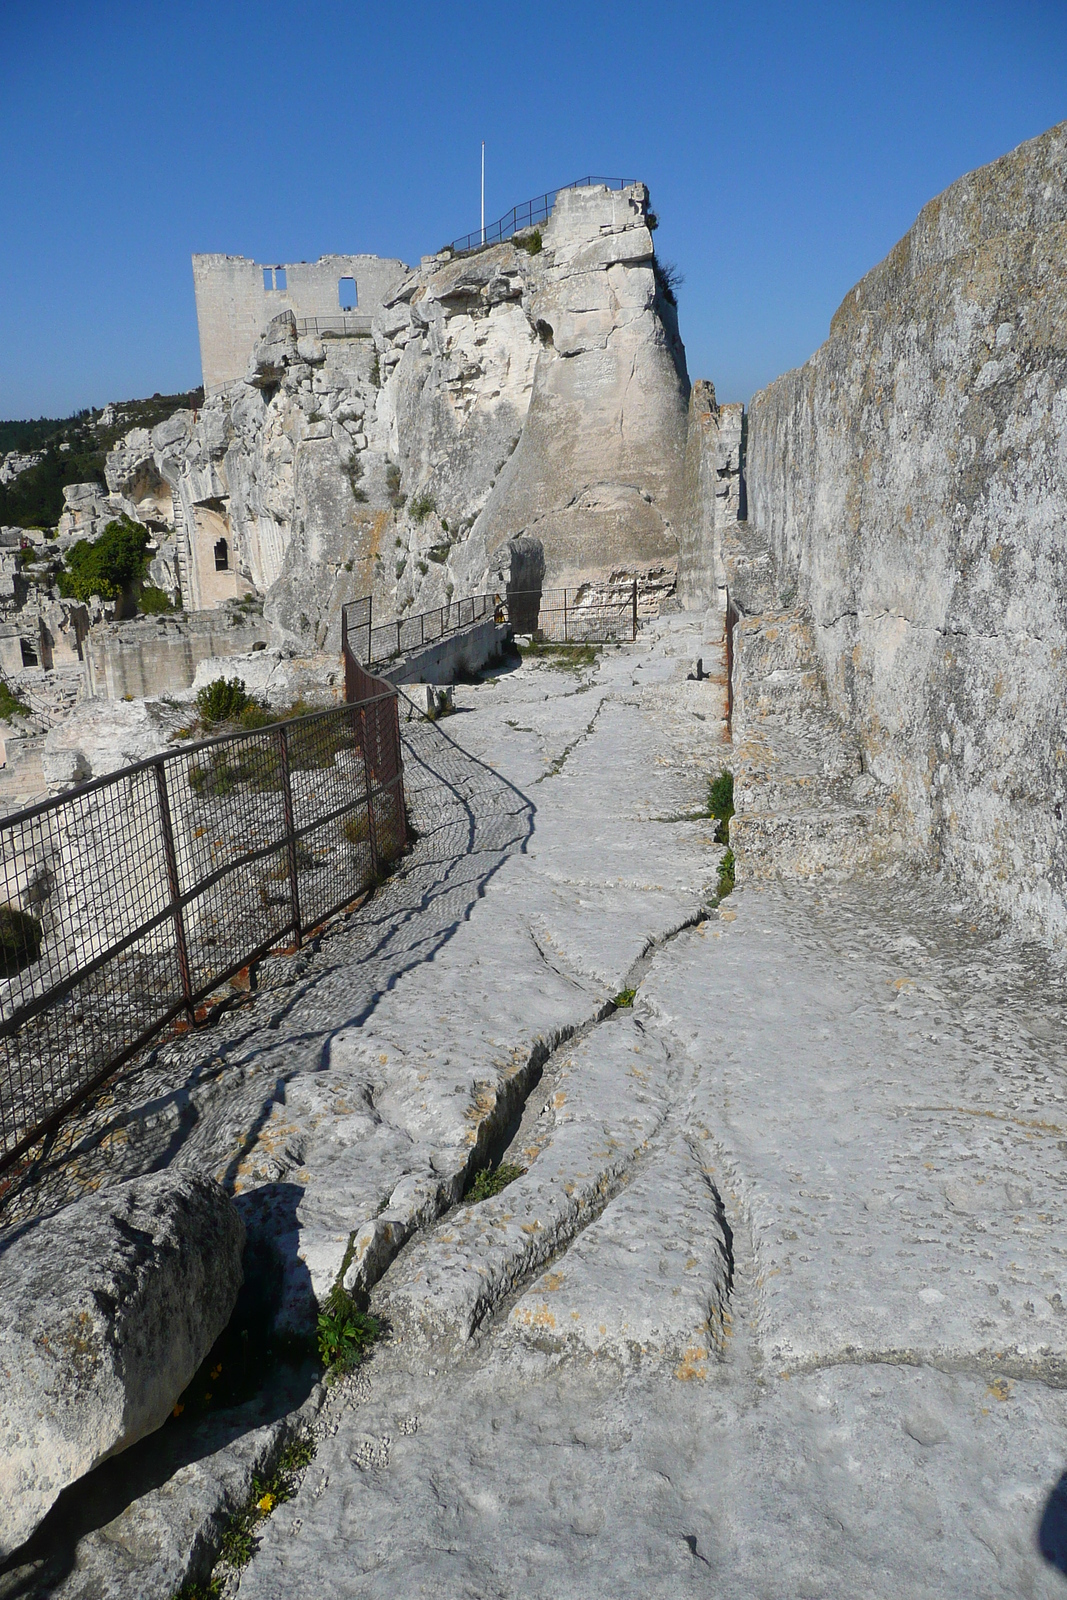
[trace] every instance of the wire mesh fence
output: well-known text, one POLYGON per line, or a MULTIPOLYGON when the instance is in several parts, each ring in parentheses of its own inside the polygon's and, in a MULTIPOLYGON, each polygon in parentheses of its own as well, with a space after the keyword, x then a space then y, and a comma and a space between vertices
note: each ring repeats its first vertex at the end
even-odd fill
POLYGON ((342 643, 347 663, 349 656, 367 666, 382 665, 435 643, 480 621, 496 618, 501 609, 499 595, 479 594, 450 602, 438 608, 377 624, 373 622, 372 600, 369 596, 347 603, 342 610, 342 643))
POLYGON ((509 591, 505 602, 509 622, 514 633, 528 634, 540 641, 558 643, 632 642, 637 637, 638 617, 638 587, 635 579, 618 586, 586 585, 577 587, 536 591, 509 591))
POLYGON ((495 223, 452 241, 450 248, 458 256, 491 244, 498 243, 525 229, 547 221, 559 193, 565 190, 598 186, 620 190, 631 186, 639 180, 586 176, 514 207, 495 223))
POLYGON ((360 671, 360 701, 247 733, 221 736, 137 763, 0 821, 0 1171, 163 1028, 202 1021, 210 996, 252 961, 301 937, 363 894, 407 844, 396 691, 360 671))

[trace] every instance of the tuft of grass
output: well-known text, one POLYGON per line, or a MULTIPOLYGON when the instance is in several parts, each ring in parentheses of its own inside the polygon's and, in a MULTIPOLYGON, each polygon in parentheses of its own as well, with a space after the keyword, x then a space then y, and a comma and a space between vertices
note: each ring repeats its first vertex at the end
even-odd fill
POLYGON ((495 1169, 488 1166, 477 1171, 465 1197, 468 1204, 476 1204, 497 1194, 525 1173, 526 1169, 510 1163, 501 1163, 495 1169))
POLYGON ((596 665, 603 646, 599 644, 578 644, 556 643, 534 639, 528 644, 517 648, 520 659, 532 658, 542 660, 547 667, 557 670, 576 672, 596 665))
POLYGON ((520 247, 524 249, 532 256, 541 252, 543 245, 541 230, 538 228, 523 237, 518 241, 520 247))
POLYGON ((432 495, 422 493, 412 498, 409 505, 409 513, 417 523, 422 523, 430 515, 436 511, 436 502, 432 495))
POLYGON ((613 999, 612 1003, 617 1008, 623 1008, 632 1007, 636 994, 636 990, 632 988, 625 988, 618 993, 613 999))

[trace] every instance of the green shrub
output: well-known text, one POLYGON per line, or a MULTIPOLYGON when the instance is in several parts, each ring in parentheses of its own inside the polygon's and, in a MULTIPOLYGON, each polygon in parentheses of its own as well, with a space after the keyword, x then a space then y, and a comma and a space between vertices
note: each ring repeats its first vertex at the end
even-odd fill
POLYGON ((436 503, 433 496, 424 493, 414 497, 411 501, 409 507, 410 513, 416 522, 421 523, 436 510, 436 503))
POLYGON ((196 697, 196 705, 201 718, 208 726, 239 718, 251 702, 251 697, 247 694, 244 681, 238 678, 228 679, 219 677, 198 691, 196 697))
POLYGON ((138 600, 139 611, 147 615, 154 615, 169 612, 174 609, 169 597, 165 591, 155 585, 143 585, 138 600))
POLYGON ((0 977, 10 977, 39 958, 43 937, 43 926, 37 918, 9 904, 0 904, 0 977))
POLYGON ((477 1172, 466 1196, 468 1204, 478 1203, 499 1193, 511 1183, 524 1174, 526 1169, 507 1163, 502 1163, 494 1169, 486 1167, 477 1172))
POLYGON ((9 720, 14 716, 30 716, 30 710, 10 687, 5 680, 0 679, 0 719, 9 720))
POLYGON ((87 602, 94 594, 106 599, 115 599, 126 589, 143 578, 147 563, 148 530, 124 515, 107 525, 99 538, 93 542, 78 540, 67 553, 67 570, 58 574, 58 585, 62 596, 87 602))
POLYGON ((543 245, 541 230, 537 228, 519 240, 520 247, 524 249, 532 256, 541 252, 543 245))

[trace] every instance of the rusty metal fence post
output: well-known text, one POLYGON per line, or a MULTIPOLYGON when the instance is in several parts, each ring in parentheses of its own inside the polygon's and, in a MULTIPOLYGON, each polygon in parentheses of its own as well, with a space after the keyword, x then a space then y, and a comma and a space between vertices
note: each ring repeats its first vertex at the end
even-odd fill
POLYGON ((633 581, 632 600, 632 641, 636 641, 638 626, 638 586, 636 576, 633 581))

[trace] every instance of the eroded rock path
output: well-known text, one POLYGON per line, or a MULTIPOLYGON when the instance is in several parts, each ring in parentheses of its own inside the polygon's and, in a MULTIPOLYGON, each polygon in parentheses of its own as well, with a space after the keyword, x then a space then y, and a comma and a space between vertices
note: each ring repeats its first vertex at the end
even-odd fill
MULTIPOLYGON (((721 852, 700 809, 707 777, 735 758, 723 738, 721 683, 685 680, 692 657, 713 655, 698 618, 674 617, 575 676, 535 662, 457 695, 461 712, 438 729, 410 727, 408 774, 423 840, 364 921, 324 945, 277 1003, 267 994, 223 1035, 218 1074, 200 1076, 177 1156, 230 1178, 249 1217, 280 1249, 293 1313, 341 1272, 391 1319, 392 1339, 325 1403, 318 1452, 294 1500, 274 1511, 239 1585, 242 1597, 590 1596, 1050 1596, 1064 1594, 1064 1578, 1039 1555, 1038 1529, 1066 1462, 1063 982, 1039 952, 1002 939, 936 884, 907 876, 749 882, 709 914, 721 852), (508 1189, 475 1207, 459 1201, 466 1175, 491 1154, 527 1168, 508 1189), (625 987, 637 990, 632 1008, 610 1004, 625 987)), ((140 1119, 140 1148, 152 1149, 151 1119, 140 1119)))
MULTIPOLYGON (((1039 952, 1002 940, 937 885, 904 876, 744 885, 713 914, 666 930, 650 949, 578 942, 583 895, 619 914, 586 926, 595 935, 634 927, 617 871, 605 870, 604 796, 641 838, 645 873, 684 847, 696 881, 714 879, 715 850, 706 827, 655 822, 639 729, 654 728, 661 769, 676 784, 680 729, 711 772, 720 757, 710 686, 681 683, 684 618, 656 630, 640 670, 632 659, 605 662, 586 698, 604 697, 594 730, 566 758, 557 808, 540 813, 531 845, 548 880, 567 884, 579 914, 540 932, 537 960, 602 994, 627 971, 638 989, 634 1007, 595 1017, 548 1056, 507 1154, 528 1171, 497 1197, 420 1224, 374 1290, 394 1332, 357 1383, 328 1403, 324 1442, 296 1500, 276 1512, 240 1585, 241 1596, 682 1596, 1051 1596, 1064 1593, 1064 1579, 1038 1552, 1039 1526, 1067 1461, 1065 1255, 1063 984, 1039 952), (640 675, 660 684, 633 696, 640 675)), ((465 693, 478 708, 462 731, 506 726, 537 740, 534 712, 500 714, 522 684, 465 693)), ((498 960, 490 924, 473 974, 475 992, 498 960)))

